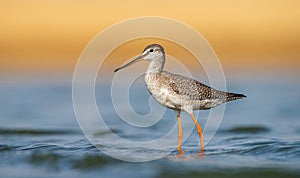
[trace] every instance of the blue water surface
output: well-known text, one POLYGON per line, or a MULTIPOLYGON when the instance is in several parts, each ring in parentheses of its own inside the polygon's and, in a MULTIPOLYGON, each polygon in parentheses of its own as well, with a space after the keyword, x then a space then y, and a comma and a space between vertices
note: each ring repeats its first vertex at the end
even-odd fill
MULTIPOLYGON (((271 81, 267 80, 258 82, 243 80, 229 80, 227 84, 229 91, 241 92, 247 95, 246 99, 228 103, 220 127, 212 140, 207 143, 204 154, 199 153, 199 142, 197 133, 195 129, 183 144, 184 154, 179 156, 175 146, 169 146, 169 152, 162 148, 152 148, 138 149, 139 153, 130 147, 108 147, 117 154, 130 153, 144 155, 148 158, 152 154, 167 153, 164 157, 153 161, 137 163, 122 161, 111 157, 98 150, 83 134, 76 120, 72 102, 72 84, 40 84, 36 83, 24 84, 1 84, 0 89, 0 177, 7 177, 143 177, 196 177, 200 176, 215 177, 300 177, 300 81, 271 81)), ((161 120, 156 124, 148 128, 135 128, 120 119, 113 106, 110 96, 110 85, 98 83, 95 91, 98 108, 102 116, 114 133, 123 138, 135 141, 148 141, 159 137, 165 134, 176 125, 176 114, 168 109, 161 120)), ((130 103, 136 113, 143 114, 152 112, 148 102, 150 96, 144 85, 138 83, 131 88, 130 95, 130 103)), ((200 111, 197 116, 201 125, 205 124, 210 111, 200 111)), ((104 137, 111 133, 98 132, 97 138, 104 137)), ((190 119, 187 114, 183 114, 181 119, 190 119)), ((177 139, 176 133, 173 139, 177 139)))

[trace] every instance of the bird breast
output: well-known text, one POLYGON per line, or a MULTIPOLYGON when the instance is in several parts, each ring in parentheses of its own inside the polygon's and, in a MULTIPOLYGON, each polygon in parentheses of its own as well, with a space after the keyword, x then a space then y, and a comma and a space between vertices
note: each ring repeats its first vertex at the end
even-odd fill
POLYGON ((180 95, 173 91, 169 84, 170 79, 166 76, 162 75, 159 73, 147 73, 145 76, 145 82, 148 90, 151 94, 160 104, 164 106, 172 109, 181 110, 182 103, 182 99, 180 95))

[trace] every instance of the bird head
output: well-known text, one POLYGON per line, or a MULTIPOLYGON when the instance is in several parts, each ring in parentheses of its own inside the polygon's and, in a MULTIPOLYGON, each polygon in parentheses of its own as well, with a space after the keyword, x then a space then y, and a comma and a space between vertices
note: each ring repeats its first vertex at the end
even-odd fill
POLYGON ((118 68, 113 71, 116 72, 135 63, 139 61, 144 60, 152 61, 156 59, 159 59, 165 56, 164 48, 161 45, 157 44, 150 44, 152 45, 148 45, 144 50, 142 54, 129 62, 118 68))

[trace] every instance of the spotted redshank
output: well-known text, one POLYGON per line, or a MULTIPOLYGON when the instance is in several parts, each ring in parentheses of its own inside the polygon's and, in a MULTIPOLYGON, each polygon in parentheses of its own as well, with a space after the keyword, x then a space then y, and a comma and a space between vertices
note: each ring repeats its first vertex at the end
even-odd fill
POLYGON ((209 109, 226 102, 238 99, 245 98, 245 95, 221 91, 212 88, 193 79, 183 76, 163 71, 163 69, 165 62, 165 54, 164 49, 161 45, 157 44, 151 44, 145 48, 142 54, 128 63, 116 69, 114 72, 116 72, 141 60, 146 60, 150 61, 145 76, 145 81, 147 88, 152 96, 162 105, 165 107, 172 109, 176 111, 178 122, 178 145, 177 149, 181 152, 182 136, 182 128, 180 116, 180 112, 183 111, 187 112, 193 120, 197 128, 200 140, 201 150, 203 153, 204 149, 204 144, 202 134, 202 129, 194 115, 192 110, 204 110, 209 109))

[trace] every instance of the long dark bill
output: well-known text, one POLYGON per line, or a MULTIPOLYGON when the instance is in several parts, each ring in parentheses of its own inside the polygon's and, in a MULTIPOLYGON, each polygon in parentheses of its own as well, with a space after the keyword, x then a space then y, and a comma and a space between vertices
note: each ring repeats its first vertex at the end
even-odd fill
POLYGON ((137 62, 138 62, 138 61, 143 59, 144 55, 140 55, 142 56, 139 56, 126 64, 114 70, 114 72, 116 72, 131 65, 137 62))

